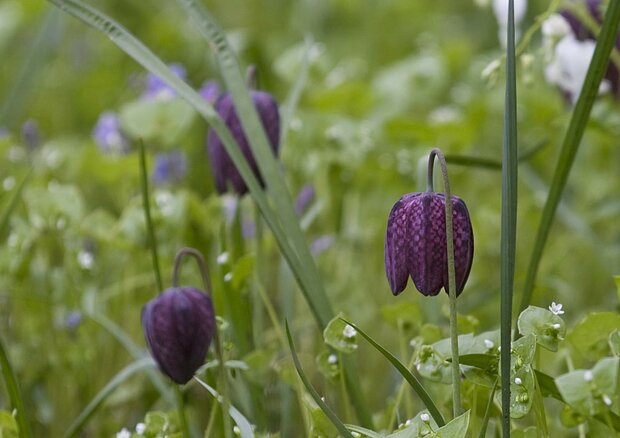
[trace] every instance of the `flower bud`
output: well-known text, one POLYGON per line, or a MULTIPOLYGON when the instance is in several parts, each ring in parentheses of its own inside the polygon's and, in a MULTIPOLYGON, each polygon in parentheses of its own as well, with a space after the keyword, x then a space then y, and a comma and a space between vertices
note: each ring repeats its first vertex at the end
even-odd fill
MULTIPOLYGON (((391 210, 388 221, 385 244, 385 264, 387 277, 393 294, 397 295, 405 289, 410 275, 416 287, 424 295, 437 295, 442 287, 448 292, 448 269, 446 244, 445 199, 443 194, 431 192, 407 194, 400 199, 391 210)), ((469 275, 473 258, 474 243, 472 226, 466 204, 459 198, 452 195, 453 213, 453 226, 455 269, 457 295, 461 293, 469 275)))
POLYGON ((160 295, 146 304, 142 311, 142 325, 147 343, 153 357, 163 373, 179 384, 187 383, 193 376, 195 372, 204 362, 207 352, 216 330, 216 322, 211 298, 200 290, 192 287, 174 287, 166 290, 160 295))
MULTIPOLYGON (((216 191, 221 194, 226 193, 229 184, 234 192, 240 195, 247 193, 248 189, 246 185, 215 131, 211 127, 208 132, 207 149, 215 180, 216 191)), ((237 113, 231 96, 225 93, 216 102, 215 109, 226 124, 232 135, 238 144, 250 167, 263 187, 264 183, 237 113)), ((274 154, 278 155, 280 135, 280 121, 277 102, 269 93, 257 91, 251 91, 251 96, 274 154)))

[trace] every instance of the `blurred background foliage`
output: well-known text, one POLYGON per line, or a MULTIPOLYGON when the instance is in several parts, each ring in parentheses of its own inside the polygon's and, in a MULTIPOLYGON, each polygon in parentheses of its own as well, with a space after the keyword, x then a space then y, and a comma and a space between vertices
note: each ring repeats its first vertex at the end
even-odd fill
MULTIPOLYGON (((323 0, 209 0, 204 3, 227 31, 243 65, 256 64, 261 87, 283 102, 296 82, 304 57, 304 38, 315 40, 308 56, 309 73, 280 156, 292 195, 308 184, 315 186, 316 198, 303 217, 308 241, 313 244, 331 303, 391 350, 406 355, 409 339, 421 334, 429 343, 447 335, 447 295, 427 300, 410 288, 396 299, 391 296, 383 268, 383 244, 387 215, 400 195, 424 189, 425 157, 432 146, 449 154, 501 160, 504 91, 502 81, 482 78, 483 69, 502 54, 494 12, 471 1, 442 2, 323 0), (441 326, 435 334, 426 323, 441 326)), ((34 171, 7 229, 0 231, 0 325, 35 424, 35 436, 59 436, 100 388, 132 358, 100 321, 107 317, 143 349, 140 307, 156 294, 141 204, 136 144, 127 155, 106 154, 97 147, 91 133, 103 111, 118 111, 140 98, 147 74, 105 38, 40 0, 4 0, 0 5, 0 127, 0 208, 7 206, 16 186, 32 165, 34 171), (25 123, 36 123, 34 140, 25 123)), ((241 224, 226 220, 232 198, 216 196, 205 151, 207 125, 196 114, 172 141, 149 142, 152 168, 155 154, 178 146, 187 155, 188 173, 180 180, 156 185, 153 194, 160 255, 165 274, 170 271, 176 249, 189 244, 207 253, 215 278, 217 312, 233 325, 226 330, 230 358, 247 360, 249 392, 262 388, 267 416, 252 412, 251 395, 236 394, 241 409, 264 430, 279 429, 277 389, 293 370, 265 315, 251 322, 242 316, 262 313, 251 308, 253 268, 259 265, 268 293, 281 316, 293 309, 302 361, 328 398, 339 399, 338 385, 321 378, 313 357, 324 350, 322 339, 271 238, 266 238, 262 260, 255 260, 252 240, 235 239, 235 226, 251 227, 254 212, 248 198, 240 203, 241 224), (218 265, 216 258, 226 250, 232 259, 218 265), (226 294, 236 295, 239 308, 231 308, 226 294), (236 281, 223 281, 229 271, 236 281)), ((605 95, 597 101, 543 259, 532 303, 545 307, 552 301, 564 303, 570 325, 594 310, 616 310, 618 302, 612 274, 620 274, 620 146, 620 114, 618 104, 605 95)), ((544 81, 540 37, 537 33, 526 50, 536 58, 518 71, 519 151, 539 150, 520 166, 516 290, 521 290, 536 228, 571 110, 559 91, 544 81)), ((497 170, 451 165, 452 192, 467 201, 477 241, 471 277, 459 301, 462 333, 496 329, 499 322, 499 272, 500 174, 497 170)), ((220 80, 213 53, 174 2, 92 1, 124 25, 166 61, 184 65, 188 82, 197 88, 206 80, 220 80)), ((106 436, 142 420, 147 410, 170 409, 145 377, 136 377, 114 394, 90 424, 86 436, 106 436)), ((374 413, 386 407, 399 380, 387 364, 364 344, 357 354, 362 387, 374 413)), ((189 388, 191 412, 197 424, 204 424, 211 400, 198 388, 189 388)), ((531 0, 522 28, 530 27, 549 2, 531 0)), ((199 284, 199 277, 187 268, 186 283, 199 284)), ((443 398, 448 404, 449 391, 433 387, 443 398)))

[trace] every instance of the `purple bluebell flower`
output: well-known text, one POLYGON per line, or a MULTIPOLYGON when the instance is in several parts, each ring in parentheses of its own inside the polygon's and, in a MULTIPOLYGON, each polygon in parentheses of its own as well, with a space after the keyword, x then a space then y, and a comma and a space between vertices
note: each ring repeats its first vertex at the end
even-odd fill
POLYGON ((199 94, 209 103, 214 104, 218 99, 220 95, 220 88, 217 82, 213 80, 205 81, 199 90, 199 94))
MULTIPOLYGON (((236 193, 240 195, 247 193, 248 189, 245 183, 225 149, 219 137, 211 127, 208 132, 207 149, 215 180, 216 191, 221 194, 227 192, 229 186, 236 193)), ((264 183, 235 109, 232 98, 229 94, 224 94, 216 101, 215 108, 228 127, 257 178, 264 187, 264 183)), ((266 133, 274 154, 277 155, 279 150, 280 130, 280 121, 277 102, 269 93, 257 91, 252 91, 251 96, 254 104, 266 133)))
POLYGON ((179 384, 185 384, 192 378, 195 372, 204 362, 208 349, 215 334, 216 326, 215 315, 211 298, 201 290, 191 287, 174 287, 166 290, 160 295, 146 304, 142 311, 142 325, 147 343, 152 355, 162 372, 179 384))
MULTIPOLYGON (((431 192, 405 194, 393 207, 388 220, 385 244, 385 264, 388 281, 393 294, 397 295, 404 290, 410 276, 418 290, 425 295, 437 295, 442 287, 448 292, 448 272, 446 244, 445 205, 445 198, 443 194, 431 192)), ((455 267, 457 295, 461 293, 467 280, 472 265, 474 245, 473 231, 466 204, 459 198, 452 195, 455 267)))
MULTIPOLYGON (((153 99, 160 99, 165 100, 170 99, 176 96, 176 92, 170 87, 159 77, 149 72, 146 79, 146 87, 141 97, 148 100, 153 99)), ((186 69, 180 64, 174 63, 169 65, 170 68, 175 75, 181 79, 186 80, 186 69)))
POLYGON ((162 184, 170 182, 177 182, 182 180, 185 176, 187 172, 187 160, 185 155, 180 149, 166 153, 160 153, 155 156, 155 162, 152 175, 152 181, 156 184, 162 184))
POLYGON ((128 152, 130 147, 129 141, 126 136, 122 132, 117 114, 111 111, 107 111, 101 114, 93 130, 92 134, 95 141, 101 150, 106 153, 115 154, 124 154, 128 152))
POLYGON ((295 203, 295 211, 298 215, 302 215, 306 210, 310 204, 314 201, 315 197, 315 190, 313 184, 305 184, 302 188, 298 194, 295 203))
POLYGON ((83 319, 83 316, 81 312, 77 311, 71 311, 67 316, 65 320, 65 327, 70 331, 75 331, 77 328, 81 323, 83 319))
POLYGON ((32 119, 28 119, 22 126, 22 138, 27 147, 31 150, 35 149, 37 147, 41 144, 41 138, 39 128, 37 122, 32 119))

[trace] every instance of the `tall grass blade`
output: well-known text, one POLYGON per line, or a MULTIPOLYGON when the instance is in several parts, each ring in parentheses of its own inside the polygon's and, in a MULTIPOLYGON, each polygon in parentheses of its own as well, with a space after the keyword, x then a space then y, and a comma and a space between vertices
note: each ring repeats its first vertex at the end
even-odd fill
POLYGON ((350 325, 392 364, 399 372, 402 376, 410 385, 418 395, 439 427, 443 426, 446 424, 444 419, 431 397, 417 378, 409 371, 405 365, 401 363, 398 359, 385 349, 356 325, 346 320, 341 318, 345 322, 350 325))
POLYGON ((343 437, 353 438, 351 433, 334 412, 322 399, 305 374, 302 368, 298 357, 295 348, 291 333, 289 328, 288 321, 285 321, 285 328, 289 345, 296 370, 308 392, 317 404, 343 437))
POLYGON ((16 417, 19 428, 20 437, 24 438, 28 438, 32 436, 31 430, 27 418, 20 390, 12 367, 2 341, 0 339, 0 367, 2 371, 2 374, 12 407, 16 412, 16 417))
POLYGON ((506 67, 506 89, 504 123, 504 136, 502 156, 502 198, 501 221, 501 264, 500 268, 501 300, 500 306, 501 320, 500 324, 501 354, 500 358, 502 402, 502 429, 504 438, 510 438, 510 379, 512 306, 514 279, 516 241, 517 187, 518 160, 517 151, 517 112, 515 50, 514 0, 510 0, 508 11, 507 46, 506 67))
POLYGON ((138 373, 151 368, 155 368, 156 364, 151 358, 142 358, 132 363, 123 369, 111 379, 108 383, 90 402, 71 425, 63 437, 68 438, 77 436, 108 396, 118 387, 134 375, 138 373))
MULTIPOLYGON (((230 417, 233 419, 239 429, 239 433, 242 438, 253 438, 254 434, 253 429, 251 424, 240 411, 230 404, 227 404, 230 417)), ((202 386, 221 404, 226 405, 222 396, 218 394, 216 390, 210 386, 205 382, 194 375, 194 379, 202 386)))
POLYGON ((521 312, 530 304, 541 259, 557 209, 586 127, 601 81, 605 74, 611 52, 615 43, 620 21, 620 1, 610 1, 608 8, 587 74, 565 135, 549 192, 538 227, 534 247, 531 255, 526 278, 519 308, 521 312))

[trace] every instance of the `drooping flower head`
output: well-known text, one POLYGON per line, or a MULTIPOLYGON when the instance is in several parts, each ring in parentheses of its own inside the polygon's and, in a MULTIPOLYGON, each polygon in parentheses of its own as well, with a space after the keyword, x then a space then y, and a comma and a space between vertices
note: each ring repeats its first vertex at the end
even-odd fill
MULTIPOLYGON (((247 193, 248 189, 232 160, 224 148, 222 141, 214 130, 210 127, 207 139, 207 150, 214 176, 216 189, 220 194, 227 192, 229 187, 236 193, 240 195, 247 193)), ((249 165, 261 185, 265 185, 263 179, 259 172, 257 164, 251 150, 247 137, 243 129, 231 96, 226 93, 219 97, 215 105, 215 109, 226 124, 239 146, 249 165)), ((277 102, 270 93, 252 90, 250 95, 266 133, 275 156, 279 153, 280 130, 280 120, 277 102)))
POLYGON ((211 299, 208 295, 198 289, 191 287, 174 287, 166 290, 160 295, 146 304, 142 311, 142 326, 148 346, 161 371, 178 384, 185 384, 192 378, 195 372, 204 362, 207 352, 215 333, 216 327, 215 315, 211 299))
MULTIPOLYGON (((392 208, 388 220, 385 244, 385 264, 388 281, 393 294, 397 295, 404 290, 410 276, 419 292, 427 296, 433 296, 438 294, 442 287, 448 292, 448 271, 446 241, 445 210, 445 198, 443 194, 431 192, 405 194, 392 208)), ((457 295, 461 293, 468 278, 472 263, 474 246, 473 231, 467 208, 464 202, 456 196, 451 196, 453 208, 454 252, 457 295)))

